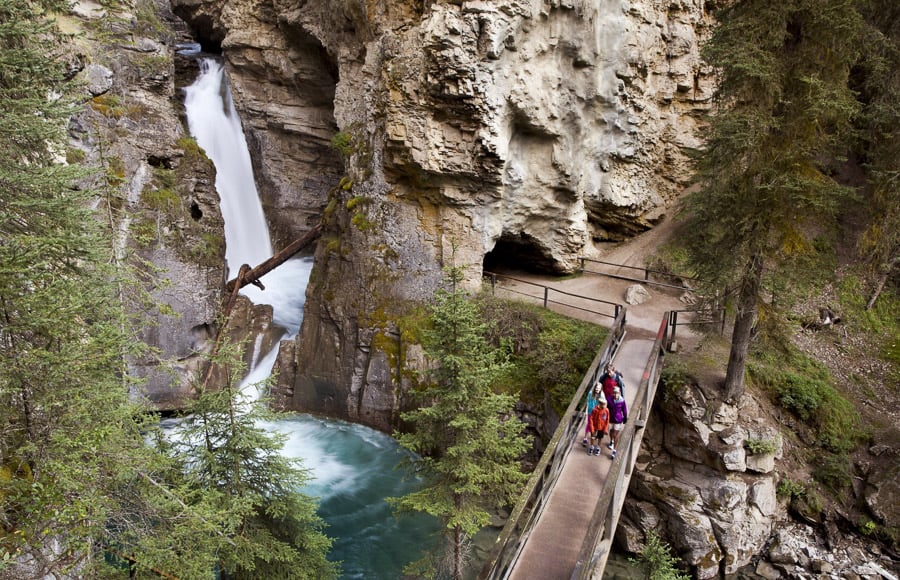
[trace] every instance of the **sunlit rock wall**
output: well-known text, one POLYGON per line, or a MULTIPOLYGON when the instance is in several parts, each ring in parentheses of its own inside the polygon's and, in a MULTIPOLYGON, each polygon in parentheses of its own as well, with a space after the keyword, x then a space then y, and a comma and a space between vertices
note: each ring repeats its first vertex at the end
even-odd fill
POLYGON ((417 349, 405 343, 400 323, 415 302, 429 298, 447 265, 466 266, 469 286, 478 284, 485 254, 503 247, 505 258, 548 271, 571 272, 579 256, 593 251, 597 242, 621 240, 653 226, 672 206, 689 175, 683 148, 696 146, 693 131, 711 96, 711 77, 698 58, 698 42, 709 30, 702 0, 434 1, 171 0, 174 7, 207 46, 221 46, 229 65, 234 94, 256 162, 265 207, 278 239, 285 243, 321 219, 326 223, 309 288, 305 320, 297 343, 282 350, 278 393, 288 407, 332 414, 390 430, 413 376, 407 364, 418 359, 417 349))

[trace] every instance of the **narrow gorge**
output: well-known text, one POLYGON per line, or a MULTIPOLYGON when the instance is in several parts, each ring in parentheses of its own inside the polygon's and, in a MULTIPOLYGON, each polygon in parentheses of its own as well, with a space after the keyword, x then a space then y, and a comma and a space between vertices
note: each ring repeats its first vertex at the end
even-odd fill
MULTIPOLYGON (((72 55, 72 76, 85 83, 85 108, 68 127, 72 144, 91 163, 105 169, 103 179, 123 190, 120 250, 147 266, 147 290, 155 305, 140 336, 157 350, 131 362, 151 403, 166 414, 180 409, 218 332, 224 286, 242 262, 252 266, 271 253, 236 255, 252 243, 226 243, 220 178, 240 189, 257 188, 274 251, 322 225, 298 330, 285 334, 270 305, 239 297, 227 332, 234 341, 260 336, 243 356, 251 366, 259 353, 278 349, 272 395, 276 408, 326 417, 391 434, 414 401, 408 394, 425 362, 421 345, 404 334, 403 319, 432 297, 448 266, 465 266, 467 288, 479 288, 484 270, 505 267, 555 275, 575 273, 581 256, 595 256, 654 227, 673 214, 693 175, 689 152, 703 147, 704 114, 712 107, 715 76, 698 54, 714 23, 709 13, 724 2, 696 0, 334 0, 138 0, 135 9, 112 18, 103 5, 85 0, 59 21, 65 30, 129 31, 135 40, 125 48, 81 45, 72 55), (222 58, 256 182, 242 185, 190 138, 184 91, 199 74, 195 56, 183 53, 188 42, 222 58)), ((698 579, 730 575, 777 578, 770 563, 828 572, 833 565, 809 530, 828 527, 828 543, 842 534, 835 522, 787 523, 786 507, 777 495, 777 462, 803 443, 781 441, 777 415, 749 397, 728 403, 695 384, 669 394, 659 429, 652 429, 618 534, 619 546, 635 552, 648 531, 666 522, 675 547, 698 579), (748 440, 778 441, 775 447, 757 455, 746 450, 748 440)), ((896 470, 879 473, 873 468, 859 486, 884 522, 896 521, 896 470)), ((321 437, 343 437, 345 429, 319 426, 321 437)), ((853 545, 854 562, 877 559, 853 545)), ((254 244, 266 233, 257 228, 243 234, 254 244)), ((142 312, 147 303, 129 296, 133 309, 142 312)), ((347 475, 344 465, 325 486, 347 475)))

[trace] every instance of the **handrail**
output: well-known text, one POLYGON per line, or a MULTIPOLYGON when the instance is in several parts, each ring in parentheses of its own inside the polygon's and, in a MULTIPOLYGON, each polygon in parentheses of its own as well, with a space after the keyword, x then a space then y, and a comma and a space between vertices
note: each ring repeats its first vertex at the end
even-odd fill
POLYGON ((606 363, 611 360, 625 336, 626 309, 624 305, 618 313, 609 334, 592 362, 581 383, 510 515, 478 577, 481 580, 493 580, 506 577, 519 557, 524 543, 546 505, 561 470, 572 447, 571 443, 577 431, 581 429, 586 402, 586 393, 597 380, 606 363))
POLYGON ((674 310, 670 311, 670 321, 671 333, 669 337, 668 342, 665 346, 669 351, 675 339, 676 331, 678 326, 687 326, 717 324, 720 325, 719 332, 724 336, 726 327, 726 317, 724 308, 712 308, 708 309, 688 309, 674 310), (699 321, 695 320, 683 321, 679 321, 679 314, 689 314, 708 313, 716 318, 711 320, 699 321))
MULTIPOLYGON (((619 303, 567 292, 548 286, 515 277, 488 271, 484 271, 482 276, 490 278, 491 282, 492 293, 493 293, 498 279, 502 279, 509 280, 537 287, 543 289, 543 305, 546 309, 550 303, 588 312, 615 319, 617 319, 624 306, 619 303), (549 299, 550 292, 554 292, 559 294, 589 301, 614 306, 614 313, 610 314, 596 311, 563 302, 554 301, 549 299)), ((512 289, 506 288, 505 290, 532 298, 541 299, 540 297, 516 291, 512 289)))
POLYGON ((588 580, 593 577, 596 571, 603 571, 610 552, 614 534, 644 433, 644 428, 651 411, 669 337, 670 323, 670 313, 666 312, 663 317, 652 350, 636 392, 632 408, 628 414, 630 419, 620 436, 618 445, 621 461, 617 460, 613 462, 603 487, 599 492, 600 499, 597 504, 582 545, 571 580, 588 580))
MULTIPOLYGON (((582 272, 586 271, 585 266, 585 262, 590 262, 612 266, 620 268, 625 268, 644 271, 644 281, 653 284, 675 288, 686 289, 685 285, 675 286, 648 280, 651 273, 672 278, 687 280, 698 280, 694 277, 686 276, 658 270, 653 270, 645 267, 628 265, 615 263, 584 257, 579 258, 582 272)), ((590 272, 615 277, 619 277, 630 280, 641 281, 637 279, 591 271, 590 272)))

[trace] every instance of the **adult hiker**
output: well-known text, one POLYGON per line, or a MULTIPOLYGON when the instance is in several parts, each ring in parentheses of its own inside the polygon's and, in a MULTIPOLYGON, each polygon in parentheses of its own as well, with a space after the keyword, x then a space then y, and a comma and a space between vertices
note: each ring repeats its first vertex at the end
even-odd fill
POLYGON ((624 398, 624 382, 621 374, 611 363, 607 363, 604 371, 598 379, 598 382, 602 387, 603 392, 608 403, 611 402, 614 389, 618 387, 624 398))
POLYGON ((610 440, 611 458, 615 460, 617 453, 616 446, 627 419, 627 406, 620 389, 617 386, 613 391, 613 397, 609 404, 610 424, 610 440))

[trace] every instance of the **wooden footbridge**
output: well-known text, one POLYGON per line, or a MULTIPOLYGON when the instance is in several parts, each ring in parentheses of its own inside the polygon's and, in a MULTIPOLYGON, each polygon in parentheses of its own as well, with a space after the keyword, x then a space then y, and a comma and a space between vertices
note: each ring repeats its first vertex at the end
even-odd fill
MULTIPOLYGON (((478 578, 482 580, 508 579, 527 580, 578 580, 602 578, 617 524, 654 400, 665 353, 674 342, 676 325, 694 323, 692 311, 683 311, 679 322, 676 309, 666 310, 658 317, 655 332, 646 326, 646 311, 638 316, 640 324, 629 324, 627 308, 618 303, 588 296, 583 283, 578 293, 518 278, 486 273, 496 293, 541 302, 546 307, 581 318, 611 321, 611 329, 607 339, 595 357, 511 514, 478 578), (624 374, 628 419, 619 441, 617 457, 613 460, 605 445, 600 456, 588 455, 581 443, 584 432, 586 395, 609 360, 624 374)), ((652 283, 646 274, 643 280, 620 274, 605 274, 620 283, 652 283)), ((611 281, 594 282, 604 285, 608 295, 611 281)), ((677 300, 669 299, 668 304, 678 304, 677 300)))

